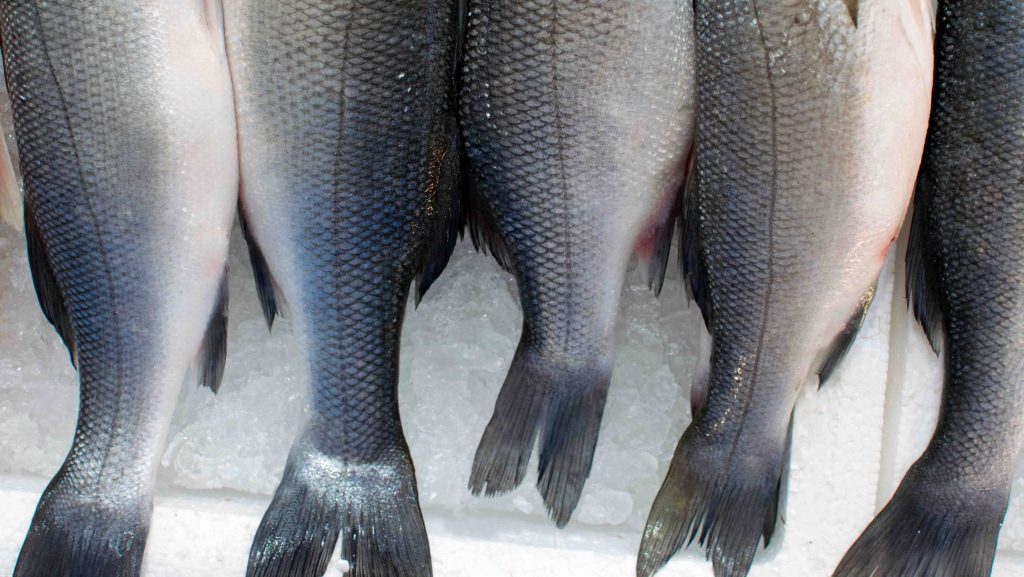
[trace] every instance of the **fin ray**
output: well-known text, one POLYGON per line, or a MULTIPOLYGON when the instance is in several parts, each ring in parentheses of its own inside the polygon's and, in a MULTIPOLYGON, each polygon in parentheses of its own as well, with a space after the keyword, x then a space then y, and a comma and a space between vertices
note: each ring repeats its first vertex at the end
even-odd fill
POLYGON ((13 577, 52 577, 57 576, 80 577, 140 577, 144 550, 148 536, 151 505, 146 506, 131 498, 110 499, 111 495, 91 496, 67 483, 66 469, 62 468, 49 485, 41 498, 15 566, 13 577), (97 501, 104 502, 104 506, 97 506, 97 501))
POLYGON ((238 212, 242 231, 247 245, 254 279, 261 308, 268 330, 272 329, 275 317, 280 314, 273 278, 266 260, 248 225, 243 207, 239 206, 238 212))
MULTIPOLYGON (((475 249, 483 254, 488 254, 492 256, 501 268, 507 272, 514 274, 514 267, 510 250, 494 225, 491 218, 483 208, 479 207, 476 203, 471 201, 467 208, 467 223, 470 233, 470 238, 475 249)), ((472 199, 472 195, 466 198, 472 199)))
POLYGON ((538 436, 540 455, 537 485, 550 517, 560 529, 568 523, 578 503, 591 468, 610 381, 610 372, 588 366, 582 370, 572 370, 548 362, 541 356, 521 343, 496 403, 493 415, 484 433, 475 455, 469 487, 474 494, 496 495, 510 491, 522 483, 538 436))
POLYGON ((430 577, 432 573, 429 546, 418 502, 414 472, 407 453, 399 464, 348 464, 323 455, 317 455, 314 464, 292 455, 271 504, 263 518, 252 545, 246 577, 321 577, 328 567, 336 544, 340 538, 342 559, 349 562, 349 577, 430 577), (315 469, 326 462, 332 462, 327 484, 315 469))
POLYGON ((944 323, 941 311, 941 296, 938 290, 938 279, 934 277, 936 264, 928 245, 927 228, 929 191, 927 171, 922 168, 913 202, 913 212, 906 256, 906 293, 916 319, 920 323, 933 350, 938 353, 944 323))
POLYGON ((700 245, 699 216, 699 173, 696 163, 689 174, 682 198, 683 203, 681 213, 682 228, 680 252, 680 262, 687 284, 689 296, 700 308, 706 327, 711 330, 713 318, 713 309, 710 300, 704 261, 700 245))
MULTIPOLYGON (((991 574, 1000 529, 1007 505, 1008 495, 1000 495, 996 506, 971 506, 973 510, 961 514, 931 505, 922 498, 929 493, 922 490, 913 480, 913 468, 892 499, 864 531, 846 553, 833 574, 833 577, 869 577, 877 575, 907 577, 987 577, 991 574)), ((963 498, 945 500, 945 502, 963 502, 963 498)))
POLYGON ((229 294, 227 268, 226 266, 219 285, 217 300, 208 323, 205 334, 196 359, 198 370, 199 385, 211 389, 214 393, 218 392, 223 378, 227 349, 227 327, 229 294))
POLYGON ((677 222, 682 219, 683 191, 679 190, 674 196, 671 208, 664 221, 657 226, 653 233, 654 243, 648 266, 648 286, 654 293, 656 297, 660 296, 666 276, 672 243, 675 233, 677 222))
POLYGON ((877 291, 877 279, 869 290, 865 292, 851 316, 829 346, 826 354, 817 371, 819 378, 819 388, 825 384, 833 374, 847 354, 854 343, 877 291))
POLYGON ((708 445, 691 424, 680 440, 665 480, 652 506, 640 547, 636 569, 637 577, 650 577, 663 567, 678 551, 696 542, 712 561, 715 577, 744 577, 748 574, 759 543, 763 540, 766 546, 771 539, 783 510, 786 485, 786 465, 781 461, 789 456, 788 447, 781 447, 776 462, 767 464, 766 471, 742 472, 727 470, 714 445, 708 445))
POLYGON ((432 186, 436 191, 435 209, 440 213, 433 217, 433 223, 422 263, 416 277, 416 286, 415 301, 418 306, 426 293, 447 266, 459 237, 459 233, 463 226, 462 201, 459 186, 459 153, 460 145, 456 133, 455 119, 450 119, 449 133, 453 135, 447 149, 437 152, 439 158, 432 159, 432 164, 436 164, 437 182, 432 186))
POLYGON ((35 216, 30 203, 24 205, 24 222, 28 257, 33 283, 39 304, 45 317, 61 338, 68 350, 72 362, 77 368, 77 347, 74 332, 64 298, 53 271, 41 232, 36 223, 35 216))

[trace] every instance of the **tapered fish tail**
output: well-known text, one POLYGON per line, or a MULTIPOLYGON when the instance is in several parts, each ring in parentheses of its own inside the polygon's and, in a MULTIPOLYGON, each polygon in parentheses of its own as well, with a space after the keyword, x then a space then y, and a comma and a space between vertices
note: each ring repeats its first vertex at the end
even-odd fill
POLYGON ((521 342, 497 401, 494 412, 476 452, 469 487, 476 494, 494 495, 508 492, 520 485, 524 479, 536 439, 540 435, 540 451, 538 485, 550 518, 560 527, 567 525, 578 503, 591 468, 610 381, 610 370, 605 362, 583 363, 571 366, 548 359, 521 342))
POLYGON ((13 577, 139 577, 147 538, 152 507, 149 503, 140 506, 135 500, 90 497, 65 485, 63 473, 59 473, 43 494, 17 561, 13 577))
POLYGON ((965 494, 962 489, 954 495, 937 496, 916 480, 912 469, 891 500, 864 531, 842 559, 832 577, 990 577, 1000 528, 1008 505, 1009 489, 965 494))
POLYGON ((289 461, 282 481, 259 527, 250 552, 246 577, 321 577, 328 568, 336 543, 341 539, 341 558, 348 562, 350 568, 346 574, 351 577, 431 577, 432 571, 428 540, 419 505, 414 470, 406 450, 395 450, 396 458, 386 463, 350 463, 320 454, 312 454, 296 449, 289 461))
POLYGON ((760 541, 767 546, 773 536, 778 519, 782 513, 792 424, 784 446, 774 458, 740 470, 726 468, 722 465, 728 461, 719 446, 707 442, 692 425, 684 434, 678 445, 667 476, 652 506, 640 547, 636 570, 637 577, 649 577, 657 572, 681 549, 696 543, 705 549, 707 558, 712 559, 715 577, 743 577, 748 574, 760 541))

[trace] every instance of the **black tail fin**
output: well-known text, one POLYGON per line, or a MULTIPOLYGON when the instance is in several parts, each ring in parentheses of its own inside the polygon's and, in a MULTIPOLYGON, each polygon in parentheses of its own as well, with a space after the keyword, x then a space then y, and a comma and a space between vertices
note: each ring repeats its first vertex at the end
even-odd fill
POLYGON ((990 494, 980 495, 961 490, 954 498, 938 498, 912 479, 913 469, 892 499, 865 530, 846 554, 832 577, 987 577, 991 575, 998 537, 1008 500, 1008 490, 997 495, 990 494))
POLYGON ((743 577, 748 574, 759 543, 763 540, 766 547, 772 538, 778 518, 784 514, 780 502, 785 492, 785 462, 788 458, 788 447, 781 446, 778 455, 758 467, 747 467, 741 470, 731 469, 727 463, 731 460, 722 452, 730 449, 708 444, 692 426, 684 434, 678 445, 665 481, 653 504, 641 544, 636 571, 638 577, 649 577, 661 569, 676 552, 696 541, 706 552, 706 556, 712 560, 716 577, 743 577))
POLYGON ((414 470, 406 452, 394 463, 349 463, 321 454, 310 455, 297 448, 290 458, 283 478, 257 532, 250 553, 246 577, 320 577, 327 569, 335 546, 340 536, 342 556, 349 564, 349 577, 430 577, 432 573, 428 541, 418 502, 414 470))
POLYGON ((147 538, 152 507, 149 503, 142 503, 129 499, 92 498, 62 485, 63 472, 58 474, 43 494, 17 561, 14 577, 139 577, 147 538))
POLYGON ((610 369, 604 366, 585 365, 570 367, 549 361, 528 346, 520 345, 497 401, 494 412, 476 452, 469 487, 476 494, 494 495, 510 491, 523 482, 537 435, 541 434, 538 486, 551 519, 561 528, 568 523, 577 505, 591 468, 610 380, 610 369))

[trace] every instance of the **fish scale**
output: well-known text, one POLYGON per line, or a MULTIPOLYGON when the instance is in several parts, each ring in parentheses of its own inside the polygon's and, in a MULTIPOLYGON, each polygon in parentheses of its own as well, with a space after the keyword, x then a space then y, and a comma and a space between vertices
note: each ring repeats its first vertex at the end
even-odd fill
POLYGON ((771 542, 784 501, 794 408, 800 388, 813 374, 824 384, 852 344, 869 305, 885 255, 902 222, 924 138, 930 70, 921 66, 931 37, 919 0, 866 0, 850 5, 839 0, 700 0, 695 3, 699 100, 696 177, 683 202, 683 268, 712 337, 709 377, 694 394, 693 419, 677 445, 672 464, 650 514, 638 557, 637 574, 646 577, 658 571, 677 550, 695 543, 706 551, 717 577, 741 577, 749 573, 758 544, 771 542), (897 121, 892 110, 906 111, 897 121))
POLYGON ((469 488, 492 495, 509 491, 523 481, 536 438, 540 437, 539 489, 552 520, 560 527, 568 523, 590 471, 613 362, 615 313, 628 259, 645 238, 660 248, 644 247, 652 263, 652 284, 660 287, 671 229, 671 213, 683 176, 691 138, 694 106, 690 2, 670 0, 627 2, 620 0, 471 0, 468 5, 465 51, 461 72, 461 123, 469 162, 470 218, 474 241, 486 243, 503 265, 515 272, 524 313, 522 337, 475 458, 469 488))
POLYGON ((990 576, 1000 527, 1006 510, 1024 434, 1024 245, 1024 64, 1024 9, 1020 2, 1003 0, 945 0, 940 3, 935 57, 936 77, 931 123, 919 180, 907 259, 907 288, 916 314, 933 346, 944 353, 945 379, 939 422, 927 450, 909 469, 893 497, 849 550, 837 568, 835 577, 857 577, 880 574, 902 577, 983 577, 990 576))
POLYGON ((253 541, 247 575, 265 577, 314 577, 324 573, 337 540, 355 575, 431 575, 430 554, 418 502, 413 465, 401 430, 397 395, 399 336, 410 284, 416 276, 418 299, 448 259, 460 219, 453 190, 457 171, 453 68, 456 20, 455 2, 408 0, 395 2, 290 0, 272 3, 225 1, 225 29, 235 88, 243 184, 241 207, 264 310, 274 312, 279 300, 288 304, 300 344, 310 393, 308 422, 293 446, 282 479, 253 541))
MULTIPOLYGON (((26 229, 33 278, 44 313, 64 339, 79 370, 81 393, 77 430, 66 460, 42 496, 15 570, 17 577, 80 575, 138 576, 148 529, 156 471, 180 384, 198 350, 205 363, 223 366, 223 340, 214 349, 203 333, 223 317, 222 280, 237 179, 228 70, 219 38, 209 32, 196 3, 185 6, 161 0, 96 5, 62 1, 39 3, 12 0, 0 4, 0 33, 25 185, 26 229), (174 49, 183 43, 193 47, 188 54, 174 49)), ((216 389, 220 375, 207 383, 216 389)))

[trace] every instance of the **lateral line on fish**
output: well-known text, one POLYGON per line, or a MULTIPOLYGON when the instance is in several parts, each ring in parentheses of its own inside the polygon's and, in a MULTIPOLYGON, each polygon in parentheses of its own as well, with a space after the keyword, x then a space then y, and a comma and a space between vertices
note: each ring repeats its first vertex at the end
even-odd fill
MULTIPOLYGON (((555 116, 555 128, 557 133, 559 174, 563 215, 563 220, 569 211, 570 201, 568 197, 564 144, 563 139, 563 126, 559 94, 558 67, 558 0, 552 0, 552 15, 550 31, 552 39, 551 61, 552 71, 552 86, 554 93, 553 105, 555 116)), ((562 227, 562 233, 565 249, 565 260, 566 272, 563 278, 567 279, 568 296, 574 295, 573 284, 572 263, 572 237, 568 227, 562 227)), ((574 318, 573 298, 566 298, 564 303, 567 310, 566 320, 574 318)), ((568 350, 570 343, 569 330, 563 330, 562 335, 562 341, 563 349, 568 350)))
MULTIPOLYGON (((772 74, 768 47, 761 18, 757 0, 752 0, 752 7, 758 30, 758 36, 763 49, 766 76, 770 90, 771 114, 772 184, 768 215, 768 224, 767 279, 762 316, 754 362, 754 366, 750 379, 758 379, 763 353, 763 349, 774 280, 773 256, 774 252, 774 218, 778 188, 777 122, 777 113, 776 88, 772 74)), ((747 419, 743 419, 736 434, 731 441, 728 463, 733 462, 738 443, 745 429, 747 419)), ((753 389, 745 396, 742 414, 747 415, 753 400, 753 389)))
MULTIPOLYGON (((342 178, 341 169, 345 165, 342 161, 343 157, 344 139, 344 122, 347 106, 347 100, 345 96, 345 90, 348 77, 347 72, 340 79, 340 84, 338 96, 338 104, 339 132, 336 144, 335 151, 334 169, 332 174, 333 186, 333 192, 337 193, 342 178)), ((346 18, 341 41, 342 47, 341 64, 348 62, 349 56, 349 42, 351 27, 351 19, 346 18)))
MULTIPOLYGON (((39 32, 39 39, 46 64, 57 91, 73 154, 75 158, 79 181, 82 188, 82 197, 96 241, 96 247, 103 265, 104 277, 113 304, 118 302, 115 284, 110 272, 109 256, 97 223, 97 213, 91 199, 82 167, 82 163, 69 112, 66 95, 54 68, 37 4, 33 2, 33 10, 39 32)), ((122 331, 116 329, 115 333, 118 346, 114 347, 119 381, 123 383, 125 379, 124 373, 122 331)), ((105 439, 102 462, 100 471, 106 471, 112 445, 109 441, 114 431, 108 431, 105 439)), ((121 422, 122 403, 125 387, 116 387, 116 422, 121 422)), ((120 327, 122 323, 116 306, 111 306, 109 311, 115 326, 120 327)), ((89 484, 94 487, 100 479, 94 477, 89 484)), ((80 383, 82 380, 82 364, 78 368, 80 383)))

